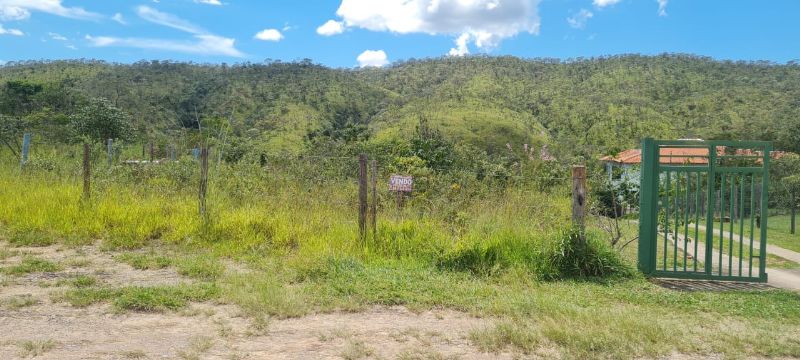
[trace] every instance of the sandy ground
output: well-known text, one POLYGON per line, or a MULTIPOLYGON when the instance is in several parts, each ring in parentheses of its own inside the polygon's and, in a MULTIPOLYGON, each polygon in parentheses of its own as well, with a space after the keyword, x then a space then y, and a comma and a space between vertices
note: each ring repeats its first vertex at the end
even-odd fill
POLYGON ((469 343, 468 336, 472 330, 491 326, 491 320, 475 318, 455 311, 438 310, 415 313, 401 307, 375 308, 365 312, 321 314, 292 319, 271 320, 265 325, 244 317, 235 306, 203 303, 175 313, 137 313, 117 314, 106 304, 81 309, 51 300, 51 295, 67 288, 63 280, 82 274, 91 275, 104 285, 136 285, 145 286, 191 282, 171 269, 141 271, 114 260, 113 255, 91 247, 70 249, 52 246, 43 248, 12 248, 19 254, 0 261, 2 267, 18 263, 22 254, 30 254, 66 265, 62 271, 0 278, 0 304, 19 299, 31 299, 35 304, 18 308, 0 306, 0 359, 36 358, 41 359, 354 359, 366 358, 393 359, 481 359, 516 358, 511 354, 484 354, 469 343))

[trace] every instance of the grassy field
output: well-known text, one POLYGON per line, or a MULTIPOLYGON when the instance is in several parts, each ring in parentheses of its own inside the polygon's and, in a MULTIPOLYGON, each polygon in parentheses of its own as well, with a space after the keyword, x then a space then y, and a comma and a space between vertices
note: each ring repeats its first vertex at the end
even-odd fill
MULTIPOLYGON (((634 272, 635 243, 620 254, 608 246, 601 231, 589 230, 587 247, 577 247, 569 227, 569 201, 564 188, 539 189, 528 185, 468 194, 455 180, 430 178, 431 183, 447 183, 446 191, 421 193, 402 210, 395 209, 391 194, 381 192, 378 236, 359 240, 356 220, 355 184, 346 177, 295 175, 274 167, 268 171, 252 166, 213 168, 207 220, 197 216, 194 163, 186 161, 156 167, 97 169, 91 199, 83 201, 75 170, 65 169, 60 177, 50 169, 32 169, 23 174, 7 166, 0 176, 0 236, 9 246, 0 255, 11 258, 20 247, 68 246, 76 249, 92 243, 133 269, 174 269, 191 283, 157 286, 107 285, 88 277, 70 280, 67 291, 52 294, 51 301, 77 307, 109 303, 116 312, 175 312, 196 301, 237 305, 254 323, 268 325, 271 320, 335 311, 360 312, 375 306, 402 305, 414 311, 445 308, 495 320, 492 326, 472 331, 468 341, 487 353, 512 352, 523 355, 556 353, 565 358, 620 358, 718 354, 732 358, 752 356, 800 357, 800 294, 783 291, 739 292, 676 292, 653 285, 634 272)), ((0 272, 11 279, 76 266, 28 256, 15 266, 4 266, 0 272)))

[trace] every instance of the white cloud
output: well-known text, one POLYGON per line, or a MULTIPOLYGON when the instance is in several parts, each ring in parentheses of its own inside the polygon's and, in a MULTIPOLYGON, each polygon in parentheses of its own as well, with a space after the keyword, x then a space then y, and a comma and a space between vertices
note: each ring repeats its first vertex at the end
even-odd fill
POLYGON ((183 31, 193 35, 194 40, 174 40, 147 38, 124 38, 109 36, 96 36, 86 35, 86 39, 93 47, 107 47, 111 46, 161 50, 206 55, 216 55, 236 57, 244 57, 245 55, 235 47, 235 39, 216 35, 209 32, 204 29, 174 15, 162 12, 146 6, 139 6, 136 10, 137 14, 146 21, 183 31))
POLYGON ((127 23, 121 13, 116 13, 110 18, 113 20, 121 24, 126 25, 127 23))
POLYGON ((51 32, 48 33, 48 34, 53 40, 64 41, 68 40, 67 38, 57 33, 51 32))
POLYGON ((656 0, 659 6, 658 13, 659 16, 667 16, 666 8, 668 4, 668 0, 656 0))
POLYGON ((204 4, 210 5, 219 6, 223 5, 220 0, 194 0, 195 3, 204 4))
POLYGON ((380 67, 384 66, 388 64, 387 54, 382 50, 366 50, 357 57, 357 60, 361 68, 368 67, 380 67))
POLYGON ((341 22, 333 20, 330 20, 317 28, 316 32, 321 35, 326 36, 330 36, 342 33, 344 30, 344 24, 341 22))
POLYGON ((66 45, 66 47, 72 50, 77 50, 77 47, 71 44, 67 44, 69 45, 66 45))
POLYGON ((195 35, 195 41, 179 41, 159 39, 141 38, 123 38, 103 36, 94 37, 87 35, 86 38, 92 46, 99 47, 107 47, 111 46, 170 51, 204 55, 218 55, 236 57, 242 57, 245 55, 235 48, 235 39, 227 38, 214 35, 195 35))
POLYGON ((567 23, 573 28, 580 29, 584 28, 588 20, 594 16, 591 11, 585 9, 581 9, 580 11, 567 18, 567 23))
POLYGON ((203 34, 208 32, 193 24, 174 15, 162 12, 147 6, 142 5, 136 8, 137 14, 146 21, 169 27, 193 34, 203 34))
POLYGON ((254 37, 259 40, 276 42, 282 40, 284 36, 279 30, 275 29, 266 29, 259 32, 254 37))
POLYGON ((470 39, 470 34, 462 34, 456 41, 456 47, 450 49, 449 54, 451 56, 464 56, 470 53, 469 52, 468 43, 470 39))
POLYGON ((622 1, 620 0, 593 0, 593 4, 598 7, 602 8, 603 7, 614 5, 622 1))
POLYGON ((6 64, 7 62, 3 60, 0 60, 0 66, 2 66, 6 64))
POLYGON ((0 6, 0 20, 5 21, 15 21, 24 20, 30 17, 30 12, 24 8, 15 6, 0 6))
POLYGON ((356 27, 374 31, 386 31, 400 34, 423 33, 434 35, 441 34, 457 36, 456 46, 463 50, 467 46, 460 46, 459 41, 474 43, 478 48, 489 49, 497 45, 503 40, 523 32, 539 34, 540 22, 537 6, 540 0, 386 0, 382 1, 366 0, 342 0, 337 13, 346 27, 356 27))
POLYGON ((87 11, 79 7, 66 7, 62 5, 62 0, 0 0, 0 13, 6 14, 7 13, 18 14, 18 16, 24 16, 25 18, 29 16, 30 11, 37 11, 74 19, 95 20, 101 19, 103 16, 99 14, 87 11))
POLYGON ((0 35, 8 35, 19 36, 23 36, 24 34, 21 30, 15 29, 5 29, 0 23, 0 35))

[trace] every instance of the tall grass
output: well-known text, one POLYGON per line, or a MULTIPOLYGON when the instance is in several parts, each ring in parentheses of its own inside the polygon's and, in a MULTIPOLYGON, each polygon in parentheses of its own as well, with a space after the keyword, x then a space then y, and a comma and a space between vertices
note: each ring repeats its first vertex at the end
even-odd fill
POLYGON ((514 268, 523 268, 543 278, 555 278, 565 274, 600 276, 618 272, 613 253, 603 251, 601 242, 591 241, 589 252, 562 252, 563 240, 572 241, 566 230, 569 226, 569 203, 564 188, 552 188, 546 192, 523 186, 499 186, 475 179, 445 175, 427 177, 424 188, 401 209, 395 205, 394 198, 381 183, 377 236, 370 235, 365 242, 359 240, 357 221, 357 185, 352 176, 356 168, 352 158, 324 162, 297 160, 283 163, 276 161, 265 167, 252 162, 233 165, 222 163, 213 167, 209 199, 209 215, 205 220, 198 215, 197 193, 198 165, 189 158, 163 164, 109 167, 96 160, 92 178, 93 188, 90 200, 82 201, 78 166, 74 158, 41 156, 33 159, 24 172, 10 165, 0 170, 0 230, 10 242, 18 245, 81 244, 98 242, 108 249, 127 250, 162 244, 194 248, 232 258, 283 257, 295 264, 314 267, 333 258, 352 258, 365 263, 378 263, 388 260, 427 264, 448 271, 464 271, 479 275, 488 275, 514 268), (597 267, 587 272, 567 272, 556 254, 598 257, 615 266, 597 267))

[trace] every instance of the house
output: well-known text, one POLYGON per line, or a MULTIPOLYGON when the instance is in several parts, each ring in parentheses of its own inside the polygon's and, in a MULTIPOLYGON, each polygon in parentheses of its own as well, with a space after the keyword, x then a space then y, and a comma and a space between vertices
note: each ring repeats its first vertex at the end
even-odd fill
MULTIPOLYGON (((639 172, 638 167, 641 163, 642 159, 641 149, 630 149, 621 152, 615 156, 605 156, 599 159, 605 163, 610 182, 629 181, 639 181, 639 172)), ((709 153, 708 149, 702 148, 679 148, 660 148, 659 164, 664 165, 708 165, 709 153)), ((751 149, 736 149, 732 154, 741 156, 760 157, 762 153, 751 149)), ((778 151, 772 151, 769 156, 773 159, 778 159, 786 155, 786 152, 778 151)), ((717 156, 721 155, 730 154, 725 147, 717 147, 717 156)), ((756 157, 755 162, 760 164, 762 160, 756 157)))

